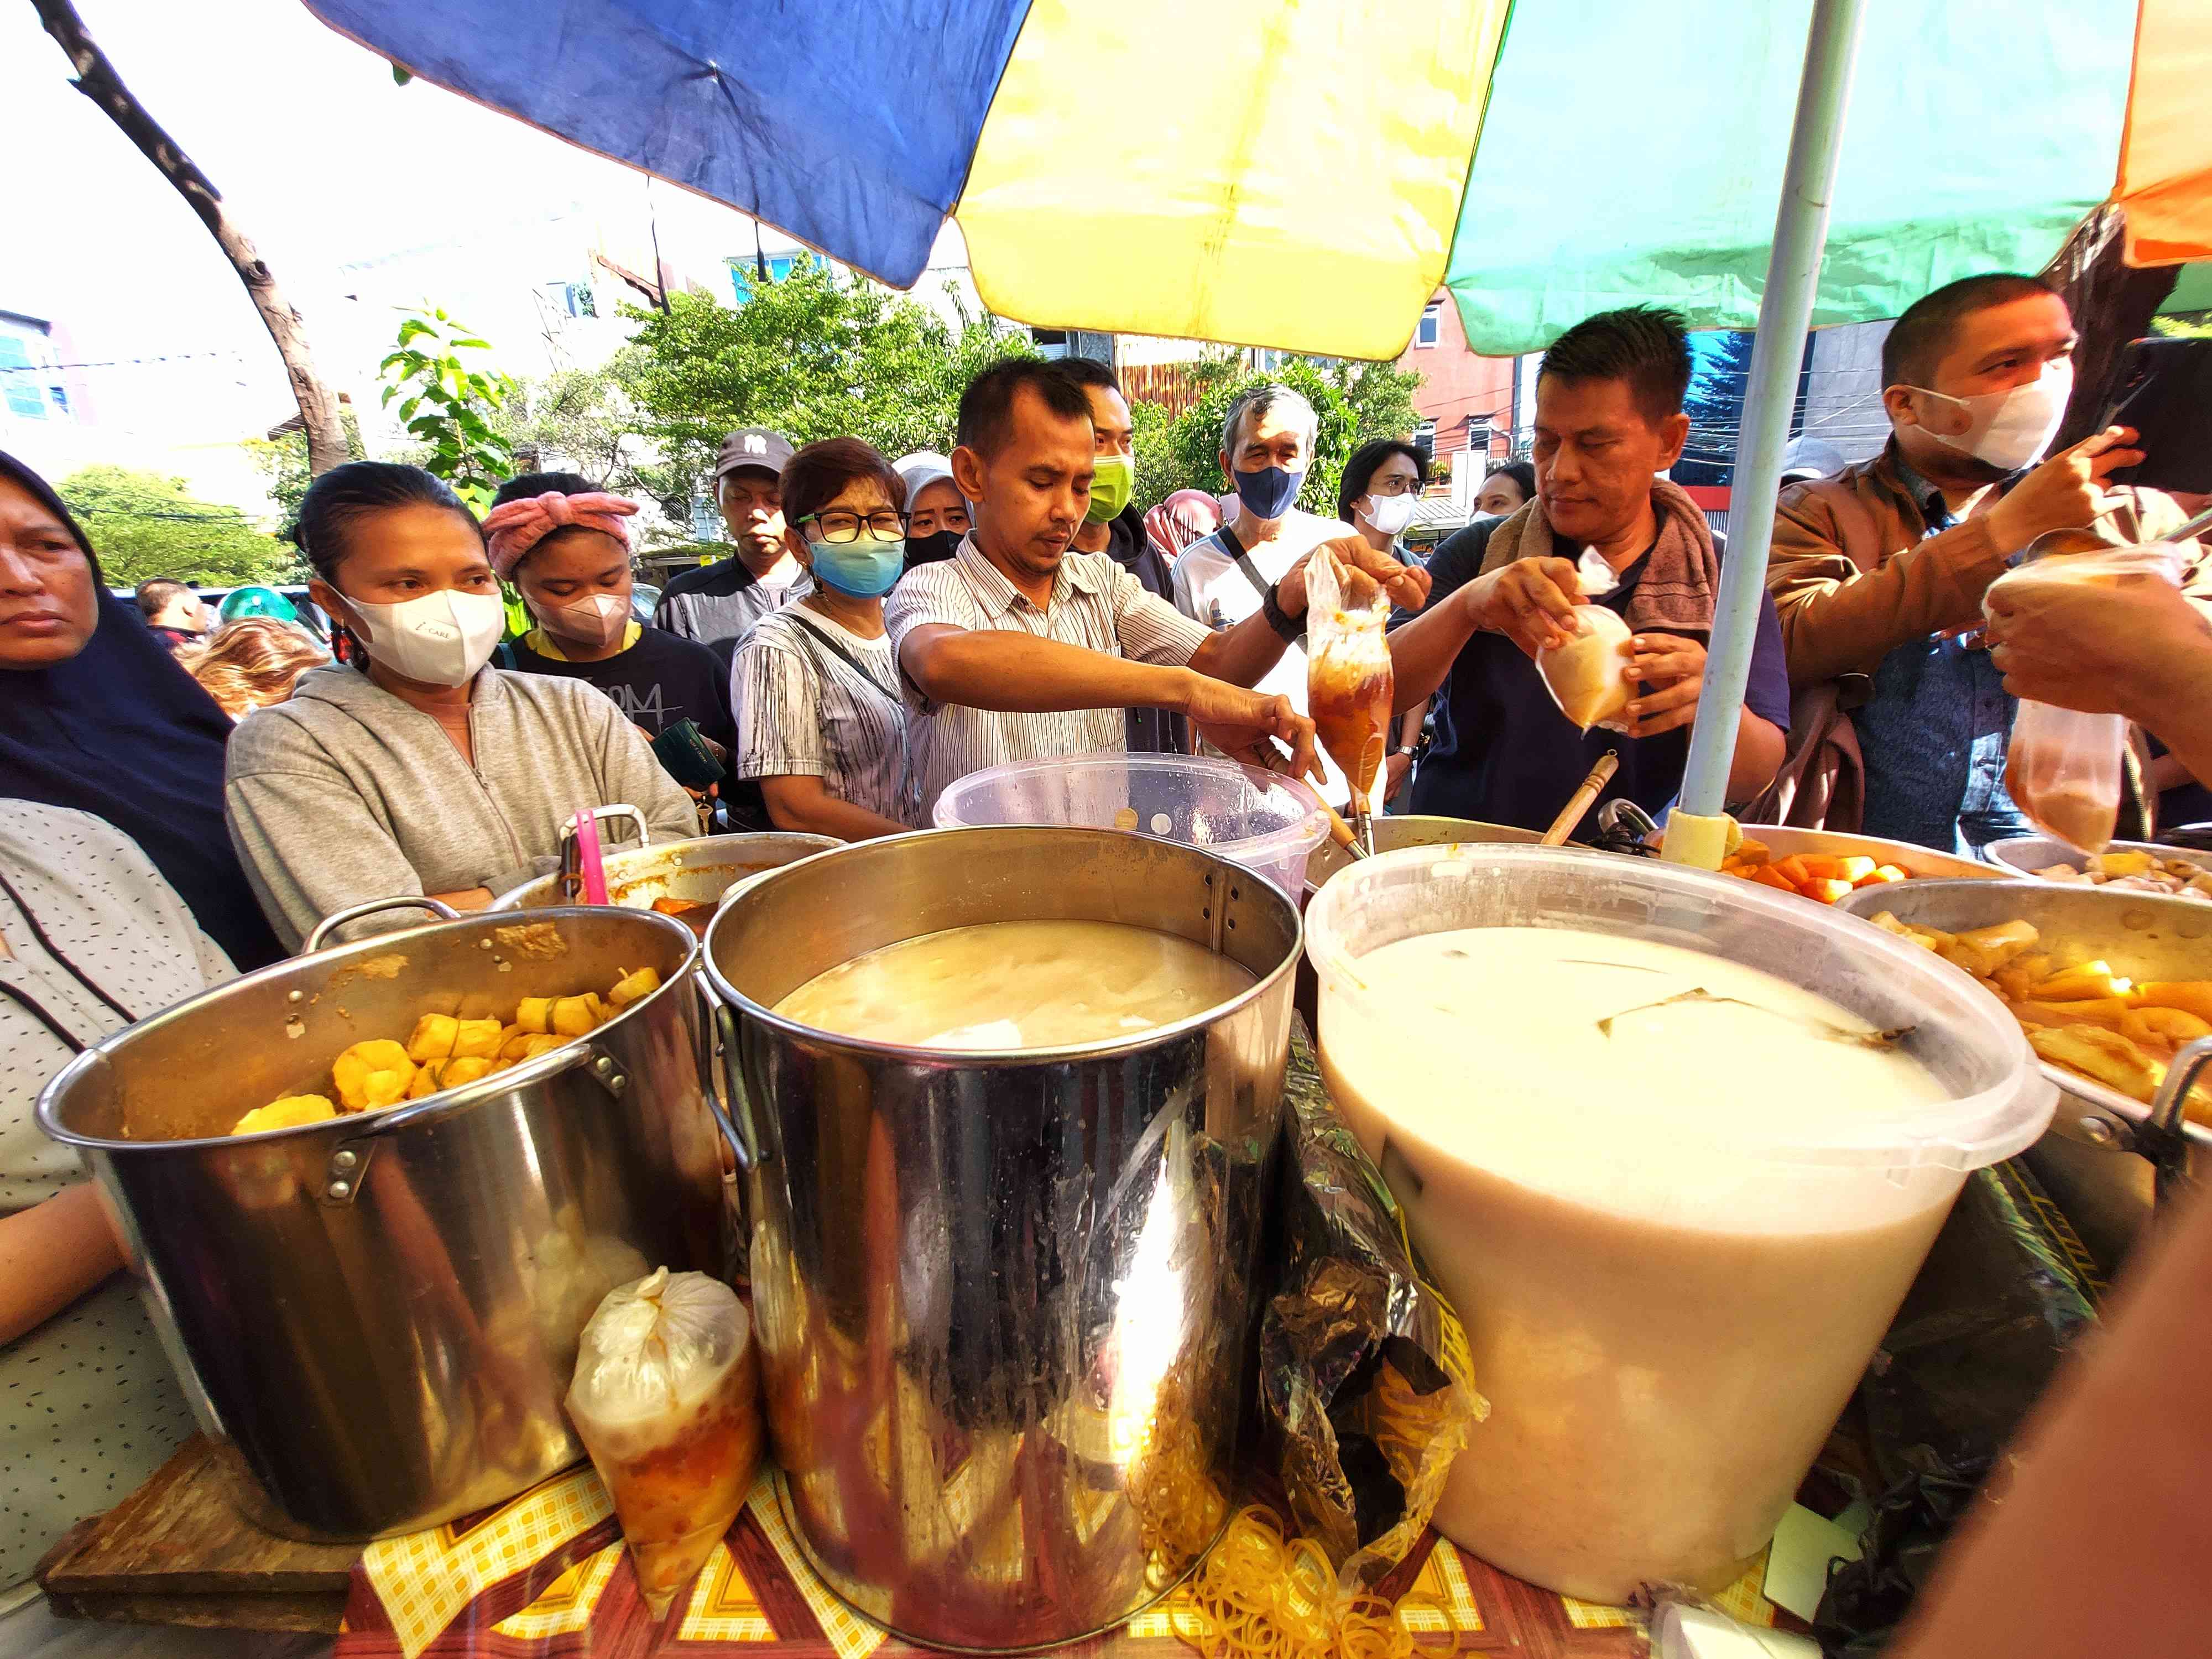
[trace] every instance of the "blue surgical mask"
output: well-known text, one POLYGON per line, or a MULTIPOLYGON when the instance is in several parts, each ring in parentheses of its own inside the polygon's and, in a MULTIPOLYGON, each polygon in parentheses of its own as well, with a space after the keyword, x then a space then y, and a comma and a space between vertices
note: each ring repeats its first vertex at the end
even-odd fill
POLYGON ((865 599, 881 597, 896 583, 904 568, 906 544, 903 537, 880 538, 864 526, 862 534, 852 543, 835 544, 810 540, 813 574, 817 582, 849 597, 865 599))
POLYGON ((1243 505, 1259 519, 1270 521, 1282 518, 1295 501, 1307 476, 1304 468, 1295 471, 1271 465, 1255 471, 1237 471, 1232 475, 1236 490, 1243 505))

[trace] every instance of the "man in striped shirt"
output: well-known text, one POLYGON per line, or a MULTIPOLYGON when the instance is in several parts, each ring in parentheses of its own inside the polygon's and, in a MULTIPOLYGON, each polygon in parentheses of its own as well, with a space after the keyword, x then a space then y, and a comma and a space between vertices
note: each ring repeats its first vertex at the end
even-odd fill
MULTIPOLYGON (((953 479, 975 508, 974 526, 953 559, 910 570, 887 600, 884 620, 902 673, 910 749, 926 814, 945 787, 974 770, 1015 760, 1127 751, 1123 709, 1142 706, 1182 713, 1221 752, 1299 775, 1315 769, 1314 726, 1285 699, 1249 690, 1303 630, 1305 596, 1303 560, 1273 586, 1263 611, 1218 634, 1148 592, 1107 554, 1070 550, 1087 511, 1096 445, 1085 391, 1054 364, 1015 359, 980 374, 962 398, 953 479)), ((1419 610, 1427 580, 1356 538, 1332 548, 1388 585, 1400 603, 1419 610)))

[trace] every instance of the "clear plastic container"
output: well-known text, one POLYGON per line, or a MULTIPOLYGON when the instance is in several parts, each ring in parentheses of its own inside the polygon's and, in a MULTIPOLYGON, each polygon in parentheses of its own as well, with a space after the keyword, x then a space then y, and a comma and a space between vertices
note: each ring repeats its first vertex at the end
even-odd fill
POLYGON ((1160 755, 1102 755, 1016 762, 970 774, 944 790, 933 812, 937 828, 1018 825, 1070 826, 1127 830, 1200 846, 1265 875, 1295 899, 1304 893, 1306 858, 1328 834, 1328 819, 1317 795, 1304 783, 1224 758, 1160 755))
MULTIPOLYGON (((1411 1237, 1467 1327, 1475 1382, 1493 1407, 1455 1467, 1434 1522, 1448 1536, 1510 1573, 1585 1599, 1618 1604, 1644 1583, 1724 1586, 1765 1544, 1892 1318, 1968 1172, 2025 1149, 2048 1125, 2057 1099, 2009 1014, 1967 976, 1923 949, 1847 915, 1711 873, 1593 852, 1470 843, 1387 854, 1340 872, 1309 905, 1306 944, 1318 978, 1318 1048, 1334 1097, 1405 1210, 1411 1237), (1361 958, 1407 937, 1479 928, 1565 929, 1674 945, 1763 971, 1891 1031, 1925 1071, 1922 1097, 1809 1111, 1804 1070, 1725 1091, 1703 1082, 1695 1049, 1668 1076, 1638 1074, 1631 1088, 1579 1091, 1555 1033, 1581 1012, 1532 988, 1535 1008, 1455 997, 1445 984, 1386 1000, 1361 973, 1361 958)), ((1847 1063, 1816 1036, 1832 1075, 1847 1063)), ((1742 1048, 1709 1066, 1747 1066, 1742 1048)))

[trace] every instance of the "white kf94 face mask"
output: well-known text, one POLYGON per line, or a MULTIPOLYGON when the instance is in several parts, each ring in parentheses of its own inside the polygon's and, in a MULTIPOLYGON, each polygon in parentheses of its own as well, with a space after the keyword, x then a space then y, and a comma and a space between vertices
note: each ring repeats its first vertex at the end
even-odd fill
POLYGON ((499 594, 443 590, 397 604, 374 604, 347 598, 347 605, 368 631, 364 643, 370 655, 398 674, 421 683, 455 687, 467 683, 486 665, 505 630, 505 607, 499 594))
POLYGON ((2045 363, 2039 379, 2003 391, 1955 397, 1920 387, 1907 388, 1964 412, 1967 422, 1962 432, 1947 433, 1923 423, 1923 428, 1938 441, 2008 472, 2016 471, 2039 457, 2059 428, 2073 389, 2075 374, 2070 358, 2056 358, 2045 363))
POLYGON ((1413 519, 1418 496, 1407 494, 1398 495, 1370 495, 1364 498, 1364 515, 1370 526, 1380 533, 1394 538, 1403 532, 1413 519))

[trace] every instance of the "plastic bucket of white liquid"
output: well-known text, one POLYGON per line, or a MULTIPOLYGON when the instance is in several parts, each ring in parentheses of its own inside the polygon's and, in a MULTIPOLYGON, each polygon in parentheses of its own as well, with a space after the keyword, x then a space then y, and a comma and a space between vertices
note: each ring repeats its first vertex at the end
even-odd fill
POLYGON ((1303 892, 1307 857, 1328 834, 1329 823, 1318 797, 1305 783, 1227 759, 1152 754, 1109 754, 1009 763, 962 777, 942 793, 933 815, 937 828, 994 826, 1072 826, 1132 831, 1197 846, 1260 872, 1296 900, 1303 892))
POLYGON ((1455 1466, 1434 1522, 1449 1537, 1509 1572, 1584 1599, 1619 1604, 1644 1583, 1726 1585, 1765 1544, 1881 1337, 1968 1172, 2023 1150, 2049 1123, 2056 1097, 2009 1014, 1968 977, 1921 947, 1824 908, 1711 873, 1576 849, 1468 844, 1392 853, 1346 867, 1309 905, 1307 949, 1317 973, 1320 1060, 1334 1097, 1405 1210, 1412 1238, 1467 1325, 1475 1383, 1493 1407, 1455 1466), (1871 1043, 1852 1036, 1852 1019, 1896 1038, 1871 1043))

